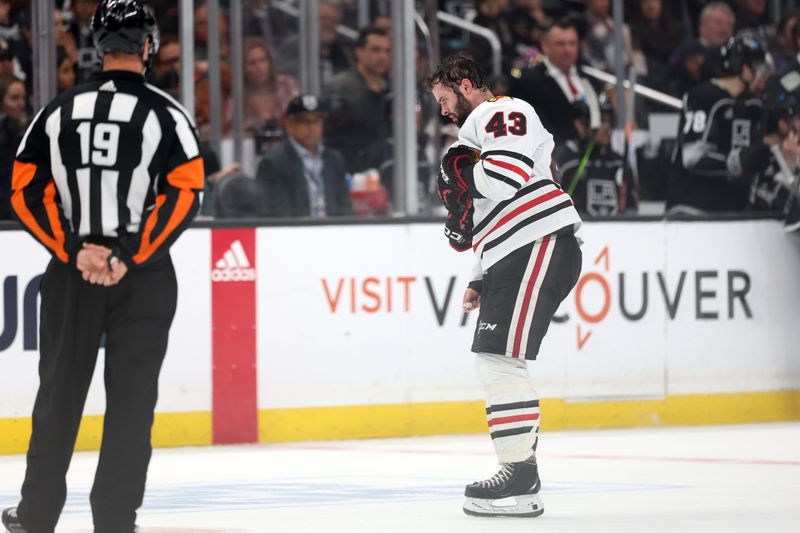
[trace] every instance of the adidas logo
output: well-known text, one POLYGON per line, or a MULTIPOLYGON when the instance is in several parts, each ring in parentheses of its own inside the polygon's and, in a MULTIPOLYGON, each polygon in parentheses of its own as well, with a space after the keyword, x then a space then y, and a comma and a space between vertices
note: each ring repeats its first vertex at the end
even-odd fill
POLYGON ((222 258, 216 261, 215 266, 212 270, 212 281, 217 282, 242 281, 255 281, 256 277, 254 268, 252 268, 244 249, 241 241, 237 240, 231 244, 230 249, 225 252, 222 258))
POLYGON ((117 91, 116 85, 114 84, 113 80, 109 80, 109 81, 100 86, 98 90, 102 91, 115 92, 117 91))

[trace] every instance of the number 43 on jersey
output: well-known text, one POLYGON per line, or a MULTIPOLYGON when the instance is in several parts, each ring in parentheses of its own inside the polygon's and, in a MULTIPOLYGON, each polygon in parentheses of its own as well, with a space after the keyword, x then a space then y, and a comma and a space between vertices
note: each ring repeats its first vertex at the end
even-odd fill
POLYGON ((506 115, 504 112, 496 112, 485 126, 485 132, 493 134, 495 138, 505 136, 509 133, 513 135, 522 136, 527 133, 527 125, 525 115, 519 112, 511 112, 506 115))

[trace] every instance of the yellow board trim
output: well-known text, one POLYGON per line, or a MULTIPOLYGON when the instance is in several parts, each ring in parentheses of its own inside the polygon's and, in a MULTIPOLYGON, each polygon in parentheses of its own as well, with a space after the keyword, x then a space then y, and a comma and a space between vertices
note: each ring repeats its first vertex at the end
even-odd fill
POLYGON ((260 410, 258 414, 259 432, 259 442, 280 442, 304 440, 325 440, 433 435, 476 432, 486 430, 485 403, 481 401, 468 402, 415 403, 407 404, 381 404, 362 406, 349 406, 271 409, 260 410))
MULTIPOLYGON (((152 444, 157 447, 196 446, 210 445, 212 441, 212 418, 210 412, 169 412, 165 413, 156 413, 152 433, 152 444)), ((0 454, 26 453, 31 433, 31 418, 0 418, 0 454)), ((102 436, 103 417, 99 415, 83 417, 76 441, 75 450, 99 450, 102 436)))
MULTIPOLYGON (((772 392, 678 395, 656 400, 645 400, 574 402, 557 399, 541 399, 540 429, 544 431, 553 430, 723 424, 767 422, 800 420, 800 391, 776 391, 772 392)), ((304 440, 323 440, 473 433, 487 431, 484 401, 472 402, 451 402, 302 408, 268 409, 259 411, 259 442, 280 442, 304 440)))
POLYGON ((800 420, 800 391, 773 391, 766 392, 675 395, 657 400, 578 402, 568 402, 561 400, 541 400, 542 415, 540 427, 544 430, 677 426, 756 423, 800 420))
MULTIPOLYGON (((574 429, 616 428, 773 422, 800 420, 800 391, 774 391, 769 392, 675 395, 663 399, 577 402, 554 399, 541 399, 541 430, 546 431, 574 429)), ((487 432, 484 403, 480 401, 447 402, 269 409, 260 410, 258 414, 258 442, 281 442, 307 440, 324 440, 478 433, 487 432)), ((153 445, 158 447, 211 445, 212 441, 212 416, 210 412, 179 412, 175 413, 157 413, 153 429, 153 445)), ((32 424, 29 418, 0 418, 0 454, 26 453, 32 424)), ((99 448, 102 432, 102 416, 88 416, 83 419, 76 444, 77 450, 95 450, 99 448)))

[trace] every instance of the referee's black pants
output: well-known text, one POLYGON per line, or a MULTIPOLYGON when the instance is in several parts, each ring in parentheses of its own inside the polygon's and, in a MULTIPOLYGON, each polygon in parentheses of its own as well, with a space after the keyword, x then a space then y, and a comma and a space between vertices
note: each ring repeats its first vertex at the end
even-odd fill
POLYGON ((105 370, 106 409, 99 461, 90 498, 96 533, 133 531, 137 510, 143 499, 147 468, 151 457, 151 429, 157 397, 158 377, 167 347, 168 333, 176 308, 177 284, 171 260, 168 256, 147 267, 130 270, 118 285, 107 288, 85 282, 75 267, 51 259, 41 283, 40 357, 39 368, 40 384, 32 416, 33 428, 27 459, 27 469, 18 511, 23 526, 30 533, 50 533, 54 530, 66 498, 66 475, 72 455, 85 401, 95 366, 102 335, 106 333, 105 370))

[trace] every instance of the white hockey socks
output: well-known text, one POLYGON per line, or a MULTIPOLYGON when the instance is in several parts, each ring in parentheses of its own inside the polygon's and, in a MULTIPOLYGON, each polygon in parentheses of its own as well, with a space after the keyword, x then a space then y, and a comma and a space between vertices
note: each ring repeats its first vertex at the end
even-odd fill
POLYGON ((500 463, 522 462, 531 456, 538 435, 539 419, 539 401, 538 396, 532 385, 526 361, 505 356, 483 353, 477 353, 476 358, 476 369, 479 380, 483 383, 486 393, 486 411, 490 434, 500 463))

